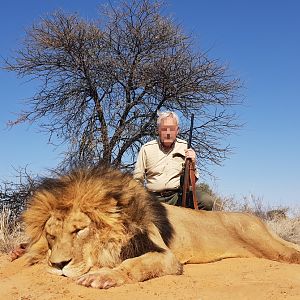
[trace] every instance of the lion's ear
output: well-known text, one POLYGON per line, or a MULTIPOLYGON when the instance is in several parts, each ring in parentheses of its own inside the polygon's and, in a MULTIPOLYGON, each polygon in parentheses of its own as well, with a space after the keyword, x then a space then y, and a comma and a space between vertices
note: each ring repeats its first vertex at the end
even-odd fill
POLYGON ((24 256, 28 265, 32 265, 39 262, 43 261, 46 257, 48 250, 49 250, 48 243, 44 234, 43 234, 38 241, 35 242, 29 245, 27 252, 24 256))

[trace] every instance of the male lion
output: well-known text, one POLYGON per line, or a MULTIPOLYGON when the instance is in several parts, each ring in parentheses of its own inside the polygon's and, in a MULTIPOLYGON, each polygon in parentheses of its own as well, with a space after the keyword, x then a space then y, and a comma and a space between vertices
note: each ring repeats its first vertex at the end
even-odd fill
POLYGON ((203 263, 217 261, 225 258, 246 257, 258 257, 290 263, 300 263, 300 247, 281 239, 268 231, 265 225, 256 217, 248 214, 198 211, 162 204, 152 198, 148 192, 128 174, 124 174, 116 170, 104 168, 74 170, 66 175, 53 179, 44 180, 34 194, 23 216, 30 242, 27 252, 24 256, 30 264, 40 262, 46 258, 51 271, 55 274, 76 278, 78 284, 99 288, 108 288, 124 284, 137 282, 169 274, 181 274, 183 263, 203 263))

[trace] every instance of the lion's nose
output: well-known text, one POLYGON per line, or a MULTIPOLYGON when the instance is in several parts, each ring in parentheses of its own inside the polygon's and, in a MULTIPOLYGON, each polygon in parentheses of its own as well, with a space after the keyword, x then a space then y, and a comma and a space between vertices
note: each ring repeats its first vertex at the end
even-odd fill
POLYGON ((70 258, 70 260, 58 262, 56 263, 51 263, 52 267, 59 269, 61 269, 61 270, 67 265, 68 265, 71 260, 70 258))

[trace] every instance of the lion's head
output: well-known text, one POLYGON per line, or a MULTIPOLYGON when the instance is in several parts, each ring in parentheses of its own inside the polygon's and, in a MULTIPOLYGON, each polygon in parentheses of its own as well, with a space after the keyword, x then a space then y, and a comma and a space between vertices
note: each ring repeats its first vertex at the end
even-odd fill
POLYGON ((113 267, 127 258, 142 254, 152 249, 159 250, 148 238, 148 231, 149 225, 154 223, 161 232, 166 242, 171 238, 172 229, 167 220, 165 208, 160 204, 152 199, 142 186, 134 180, 130 175, 122 173, 116 170, 101 168, 75 170, 66 175, 57 178, 44 180, 34 194, 27 209, 23 215, 27 233, 31 242, 27 256, 30 264, 38 262, 46 258, 51 271, 56 274, 71 277, 82 275, 87 272, 93 267, 113 267))

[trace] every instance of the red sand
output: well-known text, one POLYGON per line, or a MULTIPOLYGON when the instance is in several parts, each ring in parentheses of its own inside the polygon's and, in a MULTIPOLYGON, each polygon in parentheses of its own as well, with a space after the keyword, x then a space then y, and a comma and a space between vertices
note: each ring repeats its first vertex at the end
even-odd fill
POLYGON ((135 284, 131 284, 105 290, 100 290, 78 286, 72 279, 53 275, 46 273, 44 265, 37 265, 30 267, 24 267, 21 259, 10 263, 8 256, 2 255, 0 259, 0 300, 64 300, 87 299, 91 300, 124 299, 152 300, 157 299, 180 299, 184 300, 193 299, 197 300, 214 299, 279 299, 300 299, 300 265, 286 264, 260 259, 227 259, 219 262, 197 265, 186 265, 182 276, 166 276, 135 284))

